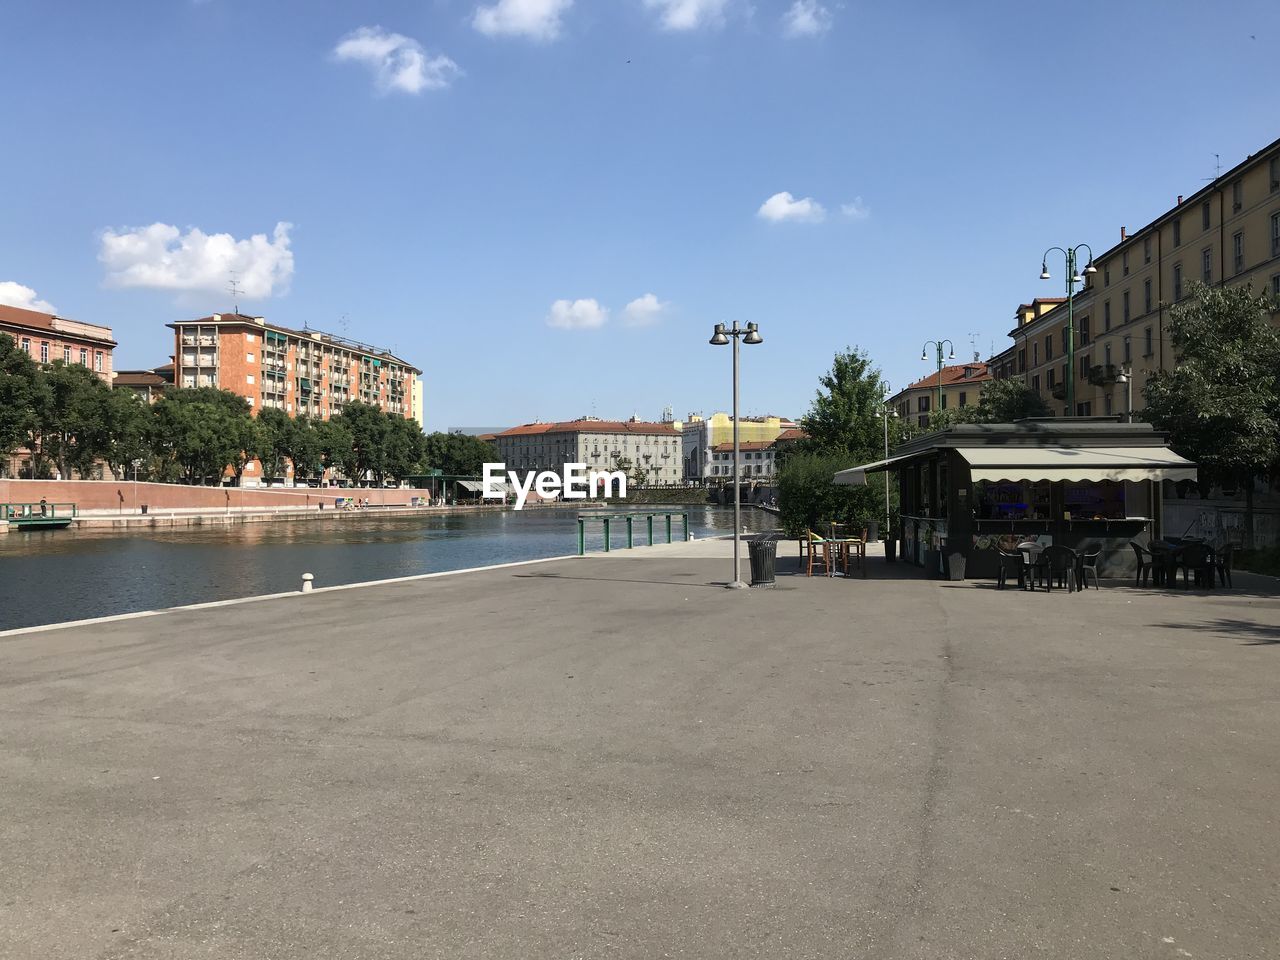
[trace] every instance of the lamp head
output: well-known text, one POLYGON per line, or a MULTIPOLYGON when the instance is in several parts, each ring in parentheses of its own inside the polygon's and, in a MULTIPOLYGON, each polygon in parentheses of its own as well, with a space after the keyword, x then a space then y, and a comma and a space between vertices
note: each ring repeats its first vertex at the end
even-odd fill
POLYGON ((1081 285, 1084 281, 1082 276, 1077 273, 1071 279, 1072 284, 1081 283, 1081 285))
POLYGON ((1092 275, 1098 272, 1096 267, 1093 262, 1092 257, 1088 262, 1083 272, 1087 275, 1092 275))
POLYGON ((726 326, 722 323, 717 323, 714 328, 713 335, 708 342, 712 345, 726 345, 730 342, 726 333, 726 326))
POLYGON ((921 360, 927 360, 927 354, 925 349, 922 349, 921 360))
POLYGON ((744 344, 758 344, 764 341, 758 331, 758 323, 751 322, 746 325, 746 334, 743 340, 744 344))
POLYGON ((953 347, 949 347, 948 354, 948 359, 953 360, 955 359, 954 351, 953 347))
POLYGON ((1051 279, 1051 276, 1047 268, 1047 263, 1042 262, 1042 271, 1040 275, 1040 279, 1045 280, 1051 279))

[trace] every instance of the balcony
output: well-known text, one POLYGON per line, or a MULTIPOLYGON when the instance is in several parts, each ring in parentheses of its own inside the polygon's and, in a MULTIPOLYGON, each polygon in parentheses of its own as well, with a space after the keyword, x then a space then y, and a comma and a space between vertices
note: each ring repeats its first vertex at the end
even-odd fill
POLYGON ((1117 382, 1120 372, 1119 368, 1116 364, 1093 365, 1088 369, 1087 381, 1094 386, 1105 387, 1110 386, 1117 382))

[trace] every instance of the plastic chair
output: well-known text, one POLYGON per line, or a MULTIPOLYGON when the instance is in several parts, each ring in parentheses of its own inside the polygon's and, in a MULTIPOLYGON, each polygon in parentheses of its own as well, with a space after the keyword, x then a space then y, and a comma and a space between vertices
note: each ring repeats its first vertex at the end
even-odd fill
POLYGON ((1076 570, 1077 587, 1081 591, 1087 588, 1089 573, 1093 576, 1095 589, 1100 589, 1100 578, 1098 566, 1101 550, 1096 550, 1091 553, 1081 554, 1078 560, 1076 570))
POLYGON ((1070 548, 1055 543, 1045 547, 1041 556, 1045 569, 1045 580, 1047 589, 1051 592, 1055 578, 1060 586, 1064 584, 1070 593, 1077 588, 1075 583, 1076 569, 1078 560, 1076 552, 1070 548))
MULTIPOLYGON (((1187 544, 1180 553, 1177 564, 1183 571, 1184 576, 1183 585, 1185 589, 1191 586, 1210 588, 1214 585, 1217 568, 1213 548, 1202 542, 1193 542, 1187 544)), ((1174 572, 1174 584, 1176 587, 1176 566, 1174 572)))
POLYGON ((997 548, 999 563, 997 579, 997 589, 1004 589, 1008 573, 1013 572, 1016 576, 1019 588, 1025 589, 1027 578, 1027 565, 1021 553, 1005 551, 997 548))
POLYGON ((1232 571, 1233 555, 1236 544, 1227 542, 1215 555, 1215 564, 1222 586, 1233 587, 1231 572, 1232 571))
POLYGON ((1151 552, 1135 541, 1130 541, 1129 544, 1135 553, 1137 568, 1135 579, 1135 587, 1145 587, 1149 575, 1154 577, 1154 564, 1151 552))

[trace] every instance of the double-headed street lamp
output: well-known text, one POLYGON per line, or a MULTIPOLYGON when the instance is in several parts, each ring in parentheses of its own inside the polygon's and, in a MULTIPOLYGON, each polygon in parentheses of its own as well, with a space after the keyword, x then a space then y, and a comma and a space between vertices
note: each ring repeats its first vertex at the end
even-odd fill
MULTIPOLYGON (((892 387, 887 381, 882 383, 885 393, 876 414, 884 420, 884 460, 889 460, 889 421, 898 417, 898 413, 892 405, 890 397, 892 387)), ((885 490, 885 504, 886 520, 884 538, 888 539, 890 535, 891 524, 890 511, 890 491, 889 470, 884 470, 885 490)))
POLYGON ((944 365, 943 352, 944 344, 948 349, 949 354, 948 359, 955 360, 953 343, 949 339, 940 341, 926 341, 922 348, 922 360, 928 359, 927 354, 928 348, 932 345, 936 347, 937 370, 937 400, 936 409, 940 411, 942 407, 942 374, 944 365))
POLYGON ((1083 248, 1090 254, 1082 274, 1087 275, 1097 274, 1097 269, 1093 263, 1093 253, 1088 244, 1079 244, 1065 249, 1056 246, 1048 249, 1042 259, 1042 271, 1039 279, 1048 280, 1052 278, 1047 268, 1048 253, 1058 251, 1064 254, 1066 266, 1067 316, 1067 363, 1066 392, 1067 416, 1076 416, 1074 385, 1076 376, 1074 363, 1075 347, 1075 338, 1073 314, 1074 289, 1077 283, 1084 284, 1084 277, 1077 272, 1077 252, 1083 248))
POLYGON ((741 534, 740 511, 740 452, 738 404, 739 396, 739 340, 749 345, 760 344, 762 340, 756 323, 749 323, 742 329, 735 320, 731 329, 722 323, 716 323, 710 343, 717 346, 729 344, 732 338, 732 384, 733 388, 732 407, 733 439, 733 575, 727 586, 733 589, 740 589, 748 586, 740 578, 740 542, 741 534))

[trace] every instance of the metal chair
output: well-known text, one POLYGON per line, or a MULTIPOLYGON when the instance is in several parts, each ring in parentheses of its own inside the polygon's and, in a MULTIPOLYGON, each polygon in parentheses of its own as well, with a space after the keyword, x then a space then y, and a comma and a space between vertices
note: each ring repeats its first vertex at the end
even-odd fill
POLYGON ((1045 568, 1045 581, 1047 589, 1050 593, 1056 578, 1060 586, 1065 585, 1069 593, 1078 588, 1075 581, 1078 558, 1076 552, 1070 548, 1057 544, 1051 544, 1043 549, 1041 558, 1045 568))

